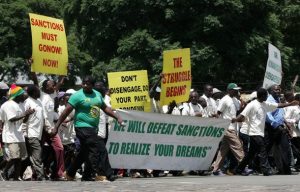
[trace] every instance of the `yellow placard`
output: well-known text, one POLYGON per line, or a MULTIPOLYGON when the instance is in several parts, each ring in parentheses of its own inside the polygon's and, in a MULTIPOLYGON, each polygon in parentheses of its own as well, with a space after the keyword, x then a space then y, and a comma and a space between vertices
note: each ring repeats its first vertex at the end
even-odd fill
POLYGON ((130 71, 116 72, 108 73, 108 79, 109 87, 111 91, 111 103, 113 108, 118 109, 131 110, 135 110, 149 112, 151 111, 151 107, 149 93, 148 75, 146 70, 139 71, 130 71))
POLYGON ((161 83, 161 91, 160 102, 162 106, 170 104, 174 99, 177 103, 189 101, 188 100, 191 87, 191 70, 190 49, 188 48, 184 49, 181 49, 165 51, 163 53, 163 77, 161 83))
POLYGON ((68 56, 67 43, 65 29, 64 25, 63 20, 58 19, 35 14, 29 13, 31 27, 32 37, 32 56, 33 62, 31 67, 31 71, 45 73, 50 74, 67 75, 68 56))

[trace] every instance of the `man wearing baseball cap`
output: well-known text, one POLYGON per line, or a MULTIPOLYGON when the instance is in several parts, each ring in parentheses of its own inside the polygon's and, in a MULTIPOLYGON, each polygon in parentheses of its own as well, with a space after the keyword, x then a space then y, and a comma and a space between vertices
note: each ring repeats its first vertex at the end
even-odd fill
MULTIPOLYGON (((230 123, 230 124, 222 140, 220 148, 218 152, 217 158, 213 166, 214 167, 213 172, 214 175, 218 176, 223 175, 223 174, 220 169, 224 160, 225 159, 228 152, 230 150, 237 160, 239 162, 241 162, 244 157, 244 152, 242 146, 242 144, 237 135, 237 130, 236 132, 237 124, 235 123, 230 123)), ((219 105, 217 109, 218 114, 221 118, 231 120, 236 118, 237 112, 239 109, 239 104, 237 104, 237 100, 236 97, 238 94, 238 92, 241 88, 236 85, 238 84, 233 83, 229 83, 227 87, 227 92, 228 94, 221 99, 219 105)))

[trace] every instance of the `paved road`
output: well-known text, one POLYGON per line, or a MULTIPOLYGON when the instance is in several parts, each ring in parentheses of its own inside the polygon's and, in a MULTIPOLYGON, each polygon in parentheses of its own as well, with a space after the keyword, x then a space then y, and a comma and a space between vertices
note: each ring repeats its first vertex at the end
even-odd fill
POLYGON ((33 182, 29 181, 19 182, 0 182, 0 187, 1 191, 25 191, 29 192, 42 191, 47 192, 56 191, 71 191, 69 192, 82 191, 88 192, 91 191, 140 191, 144 192, 153 191, 194 191, 217 192, 229 191, 234 192, 250 192, 257 191, 259 192, 300 191, 300 175, 294 176, 273 176, 269 177, 259 176, 226 176, 222 177, 210 176, 195 176, 173 177, 148 178, 136 179, 126 178, 118 179, 117 181, 108 183, 104 182, 82 182, 78 181, 74 182, 54 182, 50 181, 40 182, 33 182))

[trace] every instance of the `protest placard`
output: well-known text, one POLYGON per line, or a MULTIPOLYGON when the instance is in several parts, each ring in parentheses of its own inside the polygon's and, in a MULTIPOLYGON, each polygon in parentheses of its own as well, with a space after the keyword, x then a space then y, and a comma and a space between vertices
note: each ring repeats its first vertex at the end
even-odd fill
POLYGON ((163 53, 163 76, 161 84, 161 91, 160 102, 162 106, 167 105, 175 99, 176 103, 185 102, 188 100, 191 87, 191 69, 190 52, 190 48, 185 49, 181 49, 165 51, 163 53))
POLYGON ((33 62, 31 67, 31 71, 50 74, 67 75, 68 56, 67 43, 65 29, 64 25, 63 20, 58 19, 30 13, 29 15, 30 19, 31 28, 32 36, 32 56, 33 62))
POLYGON ((107 147, 111 164, 113 168, 139 169, 172 170, 207 170, 210 166, 219 144, 224 135, 230 122, 230 120, 205 118, 185 116, 175 116, 166 114, 148 113, 133 111, 118 111, 126 125, 123 127, 115 122, 111 126, 107 147))
POLYGON ((268 58, 266 70, 263 85, 263 87, 267 89, 268 88, 274 84, 279 85, 281 84, 282 76, 282 72, 281 55, 279 49, 277 48, 273 45, 269 43, 268 48, 268 58))
POLYGON ((111 104, 113 108, 118 109, 134 110, 150 112, 151 111, 151 107, 149 93, 148 76, 146 70, 139 71, 130 71, 116 72, 108 73, 108 81, 111 93, 111 104))

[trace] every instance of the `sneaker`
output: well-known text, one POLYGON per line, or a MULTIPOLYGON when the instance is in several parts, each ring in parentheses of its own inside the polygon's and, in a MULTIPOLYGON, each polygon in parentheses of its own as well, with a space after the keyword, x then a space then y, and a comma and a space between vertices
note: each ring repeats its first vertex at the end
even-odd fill
POLYGON ((231 170, 227 169, 226 171, 226 175, 233 176, 234 174, 231 170))
POLYGON ((270 170, 263 172, 264 177, 265 176, 269 176, 273 175, 273 172, 270 170))
POLYGON ((76 172, 75 178, 77 179, 81 179, 82 177, 82 175, 80 173, 76 172))
POLYGON ((248 176, 250 173, 244 170, 245 171, 237 170, 236 169, 236 173, 237 175, 248 176))
POLYGON ((116 180, 117 178, 118 180, 118 176, 116 175, 111 175, 107 177, 107 180, 112 182, 116 180))
POLYGON ((134 178, 142 178, 141 174, 138 172, 134 172, 136 173, 133 173, 131 177, 134 178))
POLYGON ((75 181, 75 177, 69 176, 65 170, 64 175, 64 177, 66 181, 75 181))
POLYGON ((225 174, 220 170, 216 170, 218 171, 214 171, 212 172, 214 176, 225 176, 225 174))
POLYGON ((95 181, 108 181, 106 176, 96 176, 95 179, 95 181))
POLYGON ((253 172, 253 169, 250 169, 246 167, 244 170, 244 172, 248 173, 249 174, 253 174, 254 170, 253 172))
POLYGON ((9 179, 6 173, 2 171, 0 171, 0 181, 8 181, 9 179))

